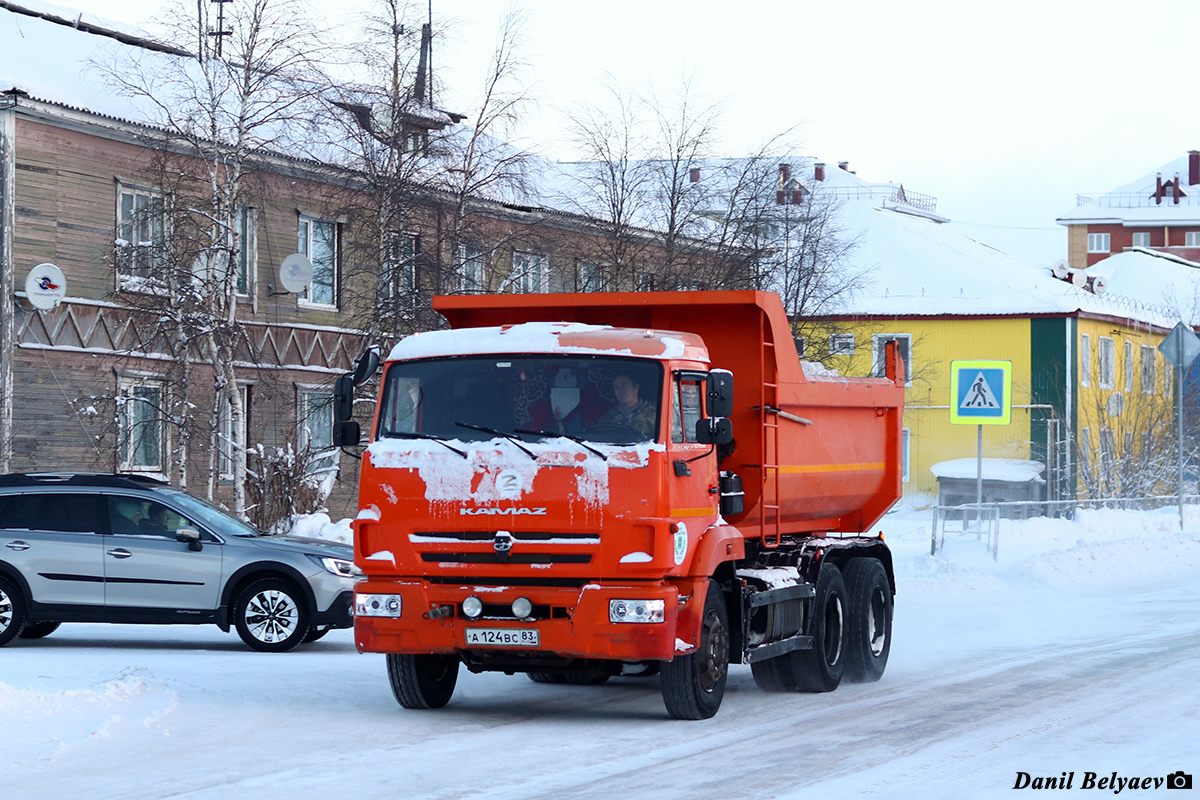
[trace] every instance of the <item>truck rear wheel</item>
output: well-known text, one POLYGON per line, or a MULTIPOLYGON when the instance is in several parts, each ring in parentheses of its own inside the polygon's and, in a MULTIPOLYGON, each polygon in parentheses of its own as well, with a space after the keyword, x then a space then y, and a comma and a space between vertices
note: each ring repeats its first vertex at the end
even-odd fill
POLYGON ((796 689, 803 692, 829 692, 837 688, 843 676, 846 664, 845 632, 846 628, 846 586, 841 572, 835 565, 826 563, 821 566, 810 618, 809 632, 813 640, 812 648, 787 654, 786 658, 791 664, 796 689))
POLYGON ((715 715, 721 704, 728 675, 730 638, 727 612, 719 584, 710 579, 708 583, 700 631, 700 640, 695 651, 663 663, 661 667, 661 681, 663 698, 668 712, 675 719, 697 720, 710 718, 715 715))
POLYGON ((849 564, 845 573, 848 609, 845 679, 854 682, 870 682, 879 680, 884 674, 890 651, 893 609, 893 599, 886 571, 879 560, 872 558, 855 558, 849 564))
POLYGON ((460 663, 455 654, 387 654, 386 659, 389 680, 395 699, 406 709, 434 709, 443 707, 448 703, 455 689, 460 663))

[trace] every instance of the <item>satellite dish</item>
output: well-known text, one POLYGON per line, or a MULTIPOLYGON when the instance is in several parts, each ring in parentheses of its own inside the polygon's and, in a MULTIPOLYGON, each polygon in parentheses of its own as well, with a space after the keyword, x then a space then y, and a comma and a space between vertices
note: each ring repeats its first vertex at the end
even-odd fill
POLYGON ((1069 273, 1069 262, 1065 259, 1057 259, 1054 263, 1051 268, 1052 275, 1056 278, 1062 280, 1067 280, 1069 273))
POLYGON ((1103 295, 1107 290, 1107 286, 1105 278, 1102 276, 1097 275, 1090 279, 1090 289, 1097 295, 1103 295))
POLYGON ((1122 393, 1118 392, 1111 394, 1106 402, 1106 410, 1109 416, 1114 417, 1118 417, 1125 410, 1125 399, 1122 393))
POLYGON ((281 286, 287 291, 293 293, 300 293, 311 284, 313 276, 313 266, 309 258, 302 254, 296 253, 285 258, 280 266, 278 275, 281 286))
POLYGON ((1070 274, 1069 281, 1075 286, 1081 288, 1085 287, 1087 282, 1087 277, 1083 271, 1075 271, 1070 274))
POLYGON ((40 310, 48 310, 57 306, 65 296, 66 292, 65 279, 60 269, 52 263, 42 263, 31 269, 26 279, 25 288, 27 298, 31 305, 40 310))

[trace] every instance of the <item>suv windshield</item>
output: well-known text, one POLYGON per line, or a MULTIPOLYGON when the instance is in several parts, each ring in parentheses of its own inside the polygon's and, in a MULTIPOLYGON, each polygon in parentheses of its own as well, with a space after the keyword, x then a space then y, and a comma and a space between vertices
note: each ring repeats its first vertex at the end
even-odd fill
POLYGON ((244 536, 259 536, 263 535, 261 531, 239 520, 205 501, 183 492, 172 492, 170 496, 178 506, 182 507, 188 517, 223 535, 244 536))
POLYGON ((566 435, 593 442, 625 444, 657 439, 662 368, 656 361, 610 357, 532 356, 472 356, 394 363, 388 368, 378 433, 378 437, 486 440, 498 433, 547 436, 566 435))

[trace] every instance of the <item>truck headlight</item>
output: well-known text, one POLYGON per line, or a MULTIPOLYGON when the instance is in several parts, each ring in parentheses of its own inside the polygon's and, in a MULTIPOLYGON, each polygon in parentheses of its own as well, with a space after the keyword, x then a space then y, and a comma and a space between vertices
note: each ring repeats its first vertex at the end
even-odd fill
POLYGON ((402 603, 400 595, 388 594, 372 594, 356 593, 355 598, 355 615, 366 617, 386 617, 397 618, 401 616, 402 603))
POLYGON ((630 599, 611 599, 609 606, 609 615, 611 623, 662 623, 665 619, 665 601, 661 599, 642 600, 630 599))
POLYGON ((309 554, 309 558, 318 564, 328 572, 340 577, 353 578, 363 577, 364 573, 350 560, 331 557, 326 557, 309 554))

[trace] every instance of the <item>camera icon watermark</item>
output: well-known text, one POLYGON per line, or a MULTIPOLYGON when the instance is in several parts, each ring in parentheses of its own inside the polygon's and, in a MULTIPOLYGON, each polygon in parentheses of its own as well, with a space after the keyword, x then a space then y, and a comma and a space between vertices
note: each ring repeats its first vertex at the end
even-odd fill
POLYGON ((1166 788, 1175 789, 1193 789, 1193 776, 1180 770, 1166 776, 1166 788))

